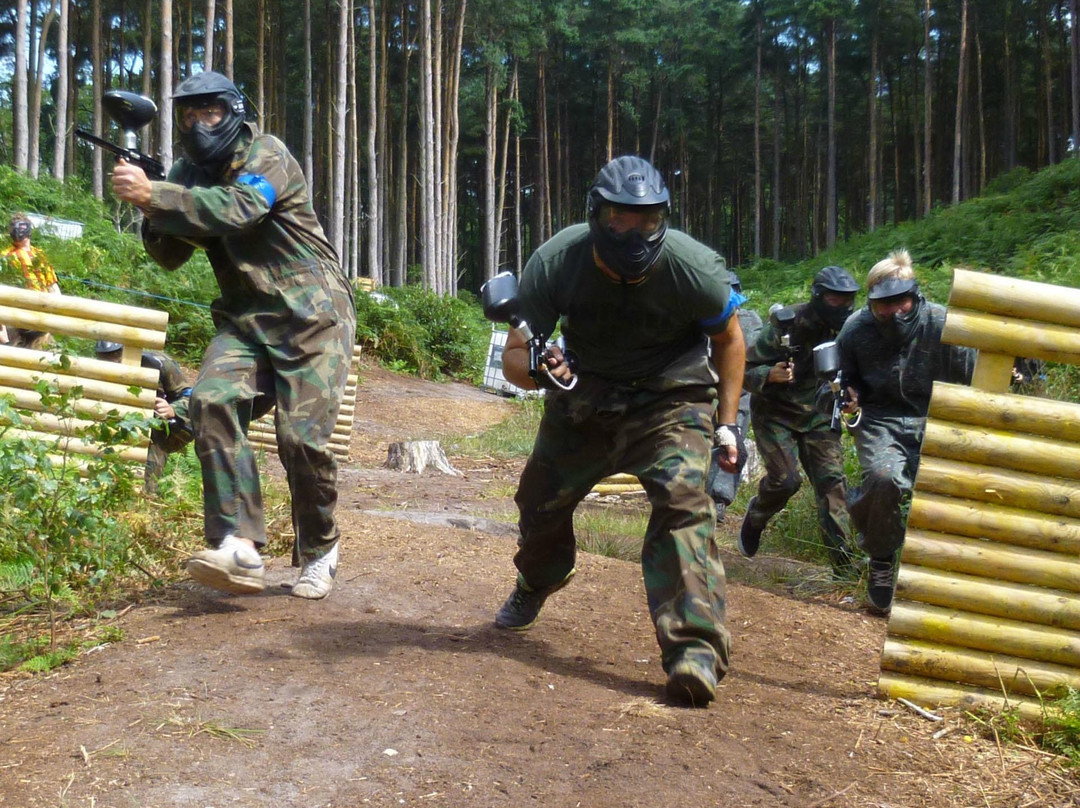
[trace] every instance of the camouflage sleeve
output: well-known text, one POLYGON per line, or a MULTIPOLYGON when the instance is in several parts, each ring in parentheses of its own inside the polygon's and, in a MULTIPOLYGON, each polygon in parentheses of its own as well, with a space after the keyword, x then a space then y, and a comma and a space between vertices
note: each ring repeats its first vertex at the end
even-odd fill
POLYGON ((779 334, 771 323, 766 323, 762 328, 753 342, 747 344, 746 367, 744 378, 744 389, 751 393, 760 393, 765 386, 769 372, 773 366, 784 358, 779 339, 779 334))
POLYGON ((235 181, 225 185, 189 188, 172 182, 152 182, 152 199, 147 214, 150 221, 150 229, 154 234, 197 238, 221 236, 249 229, 269 214, 275 201, 287 192, 289 180, 283 147, 274 138, 260 137, 254 141, 235 181))

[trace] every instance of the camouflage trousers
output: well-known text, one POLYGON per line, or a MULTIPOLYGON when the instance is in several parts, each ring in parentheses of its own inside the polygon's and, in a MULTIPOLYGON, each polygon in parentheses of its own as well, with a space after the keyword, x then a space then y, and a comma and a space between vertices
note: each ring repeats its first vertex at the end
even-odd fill
POLYGON ((909 417, 871 417, 864 411, 860 425, 852 431, 861 467, 861 481, 859 495, 850 507, 851 518, 860 535, 860 545, 870 558, 891 558, 902 545, 905 533, 907 509, 918 468, 922 440, 925 429, 925 418, 909 417))
POLYGON ((255 343, 230 326, 220 329, 208 347, 190 400, 190 415, 203 477, 205 537, 209 545, 216 546, 227 534, 251 539, 260 547, 267 542, 256 454, 247 437, 248 426, 253 417, 267 410, 267 397, 276 403, 275 426, 279 457, 285 470, 290 491, 294 534, 293 565, 320 557, 340 538, 334 514, 337 499, 337 461, 328 445, 341 405, 352 353, 352 321, 342 317, 342 321, 314 333, 306 332, 304 340, 267 345, 255 343))
POLYGON ((755 441, 766 472, 759 483, 757 494, 745 516, 754 527, 763 527, 773 515, 780 512, 801 487, 800 464, 805 472, 815 493, 818 521, 824 546, 836 571, 844 571, 852 566, 852 553, 849 538, 849 517, 846 506, 846 484, 840 435, 827 427, 800 431, 792 428, 763 413, 755 411, 751 414, 755 441))
POLYGON ((730 636, 725 626, 725 572, 715 543, 713 505, 704 488, 712 437, 713 390, 705 386, 666 392, 634 391, 600 405, 576 393, 550 393, 532 452, 521 477, 515 500, 520 512, 520 546, 514 558, 520 581, 537 590, 562 582, 575 565, 576 547, 572 516, 577 505, 600 479, 620 471, 638 475, 653 508, 643 543, 641 564, 649 608, 666 671, 681 658, 692 658, 714 669, 720 678, 728 669, 730 636))

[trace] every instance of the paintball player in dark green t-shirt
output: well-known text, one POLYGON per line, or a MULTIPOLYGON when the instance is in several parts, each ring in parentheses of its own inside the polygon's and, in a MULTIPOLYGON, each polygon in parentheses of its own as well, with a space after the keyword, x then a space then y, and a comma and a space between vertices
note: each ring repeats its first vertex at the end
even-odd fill
POLYGON ((517 585, 494 619, 499 627, 521 631, 533 625, 547 597, 567 584, 575 573, 574 509, 602 478, 621 471, 638 476, 653 509, 641 552, 644 581, 671 700, 703 707, 715 697, 716 684, 729 668, 729 634, 724 625, 725 576, 714 539, 714 507, 704 487, 714 439, 725 447, 719 465, 731 472, 746 455, 735 423, 746 353, 736 311, 742 298, 732 292, 723 258, 687 235, 667 228, 669 195, 659 172, 644 159, 624 155, 602 168, 588 194, 588 223, 567 227, 541 246, 530 259, 521 277, 520 312, 533 331, 550 335, 558 321, 566 347, 551 346, 541 356, 541 371, 530 377, 527 336, 512 328, 502 357, 506 379, 526 389, 547 386, 544 415, 515 498, 520 513, 517 585), (567 383, 576 374, 573 390, 558 389, 552 380, 567 383), (719 426, 714 433, 713 418, 719 392, 719 426))

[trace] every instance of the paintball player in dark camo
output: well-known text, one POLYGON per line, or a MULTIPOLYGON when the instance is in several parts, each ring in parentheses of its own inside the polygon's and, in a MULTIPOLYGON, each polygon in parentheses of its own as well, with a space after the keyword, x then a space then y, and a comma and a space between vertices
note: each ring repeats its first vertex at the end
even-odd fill
POLYGON ((941 343, 946 307, 927 301, 919 290, 909 253, 899 249, 873 266, 866 279, 867 305, 849 319, 839 335, 840 369, 850 397, 844 411, 859 414, 857 425, 850 428, 861 466, 860 492, 850 506, 851 519, 859 534, 859 544, 869 557, 868 597, 872 611, 885 614, 892 604, 897 554, 904 541, 907 507, 917 472, 933 381, 969 384, 976 356, 974 349, 941 343))
POLYGON ((744 389, 751 391, 751 421, 758 451, 766 471, 759 484, 757 495, 750 500, 737 540, 742 554, 752 558, 759 549, 761 536, 770 518, 780 511, 801 486, 800 463, 814 490, 823 543, 830 557, 834 578, 840 580, 856 576, 850 541, 849 517, 845 506, 846 486, 840 433, 830 429, 830 417, 817 410, 816 401, 820 381, 814 372, 813 347, 834 339, 853 311, 858 282, 842 267, 828 266, 814 275, 810 301, 789 308, 795 318, 786 326, 773 315, 752 344, 748 345, 744 389), (783 345, 785 333, 790 346, 783 345))
MULTIPOLYGON (((712 461, 708 474, 706 488, 715 505, 717 525, 723 521, 728 507, 735 499, 742 477, 742 470, 733 472, 724 471, 721 466, 723 447, 714 446, 712 452, 712 461)), ((737 313, 746 346, 752 345, 763 325, 760 315, 751 308, 740 308, 737 313)), ((743 437, 748 433, 750 422, 750 393, 744 389, 740 396, 736 423, 743 437)), ((729 271, 731 290, 742 296, 742 287, 738 277, 734 271, 729 271)))
POLYGON ((574 509, 600 479, 620 471, 638 476, 653 507, 641 552, 644 583, 671 700, 703 707, 715 698, 716 683, 728 670, 730 637, 725 625, 725 575, 714 538, 714 508, 704 486, 714 440, 724 446, 720 462, 725 471, 735 471, 746 453, 735 425, 745 351, 736 311, 742 297, 732 292, 723 259, 708 247, 666 225, 669 195, 660 173, 641 157, 623 156, 602 168, 588 194, 588 223, 568 227, 540 246, 522 272, 520 297, 522 318, 538 333, 550 334, 558 320, 567 349, 548 347, 535 381, 529 374, 528 340, 519 329, 510 329, 502 359, 506 379, 524 388, 555 387, 545 376, 567 383, 576 369, 577 382, 573 390, 548 389, 540 428, 514 498, 520 513, 516 587, 494 617, 497 627, 520 631, 532 627, 547 597, 569 583, 575 572, 574 509), (713 430, 719 392, 719 428, 713 430))
POLYGON ((310 600, 325 597, 331 590, 337 566, 339 530, 333 514, 337 500, 337 463, 328 445, 344 393, 355 330, 355 311, 350 287, 316 217, 301 168, 282 142, 244 122, 244 101, 232 81, 218 73, 204 72, 184 80, 174 94, 176 125, 185 156, 173 165, 166 182, 150 182, 139 168, 120 161, 112 177, 115 195, 144 211, 143 240, 150 255, 167 270, 183 266, 197 247, 206 251, 222 293, 211 308, 217 332, 207 350, 191 397, 190 414, 203 475, 205 538, 210 548, 197 553, 186 563, 190 575, 203 584, 237 594, 262 591, 264 567, 258 549, 267 541, 255 453, 246 436, 256 400, 264 396, 276 403, 275 425, 279 452, 290 487, 294 533, 293 565, 303 567, 290 593, 310 600))
MULTIPOLYGON (((186 381, 181 367, 175 360, 163 353, 143 350, 141 354, 141 367, 158 371, 159 376, 158 387, 154 408, 155 414, 164 424, 151 430, 150 439, 144 477, 144 490, 148 493, 156 493, 158 480, 164 470, 167 454, 183 450, 194 438, 188 415, 191 387, 186 381)), ((100 339, 95 346, 96 358, 117 363, 122 361, 123 344, 100 339)))

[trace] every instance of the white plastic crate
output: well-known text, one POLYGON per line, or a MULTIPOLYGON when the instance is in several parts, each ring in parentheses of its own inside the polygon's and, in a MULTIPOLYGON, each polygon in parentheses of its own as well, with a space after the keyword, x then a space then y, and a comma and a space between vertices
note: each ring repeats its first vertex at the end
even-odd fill
POLYGON ((83 223, 75 221, 56 218, 33 213, 25 214, 37 231, 44 235, 50 235, 64 240, 81 238, 83 234, 83 223))
POLYGON ((489 344, 488 358, 484 376, 483 388, 501 395, 512 396, 534 396, 539 395, 541 391, 526 390, 507 381, 503 374, 501 356, 507 337, 508 332, 499 328, 497 325, 493 325, 491 340, 489 344))

